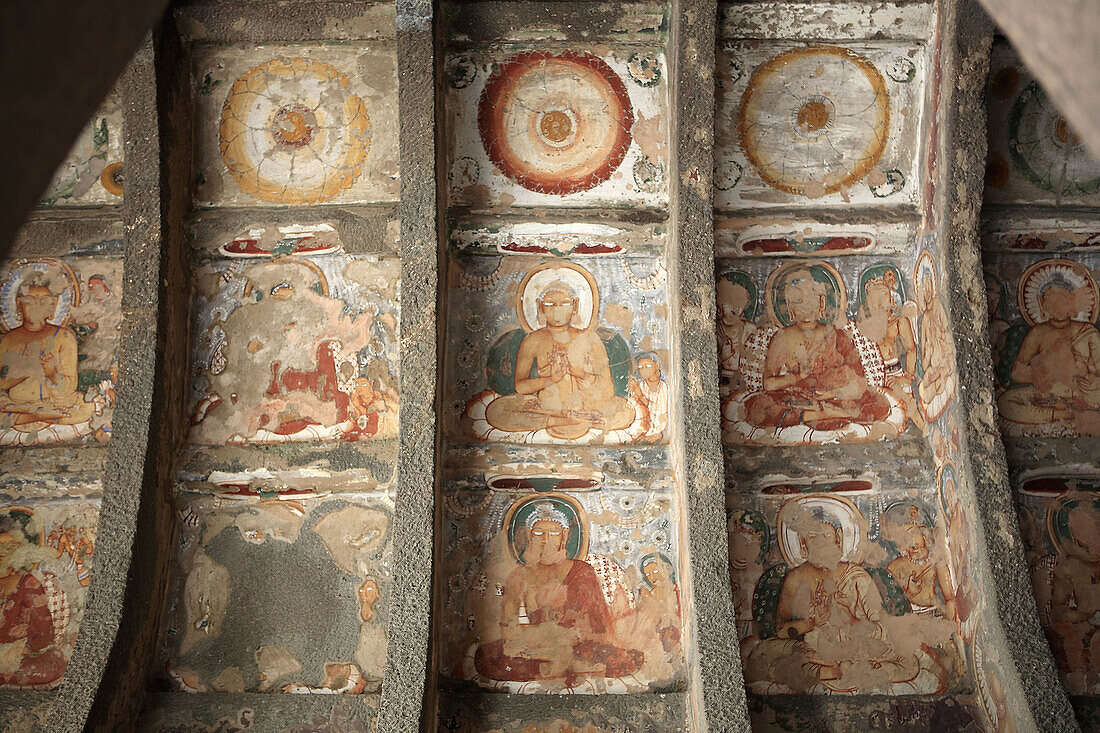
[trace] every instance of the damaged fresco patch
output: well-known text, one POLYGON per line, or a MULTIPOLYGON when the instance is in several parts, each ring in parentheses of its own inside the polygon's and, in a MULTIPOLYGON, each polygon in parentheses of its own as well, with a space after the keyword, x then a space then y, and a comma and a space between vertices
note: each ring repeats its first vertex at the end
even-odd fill
POLYGON ((389 607, 392 498, 385 494, 316 495, 274 499, 181 493, 178 499, 178 542, 177 571, 169 596, 163 642, 168 674, 178 689, 186 691, 329 693, 378 692, 384 661, 389 607))
POLYGON ((83 614, 87 588, 91 581, 91 569, 99 510, 99 500, 59 500, 0 505, 0 685, 0 689, 52 689, 60 683, 71 656, 83 614))
POLYGON ((448 578, 442 602, 441 673, 452 678, 475 681, 480 687, 516 693, 599 694, 673 690, 680 686, 684 661, 677 539, 674 534, 672 482, 668 478, 648 487, 586 471, 537 476, 528 472, 457 476, 444 486, 444 575, 448 578))
POLYGON ((9 260, 0 272, 0 385, 0 446, 22 446, 80 442, 106 442, 110 436, 117 375, 117 356, 121 324, 122 261, 118 258, 50 258, 9 260))
POLYGON ((396 72, 393 54, 383 46, 345 44, 304 46, 200 47, 195 54, 196 146, 196 203, 199 207, 331 203, 366 203, 396 200, 399 188, 396 136, 396 72))
POLYGON ((449 200, 452 205, 477 209, 516 206, 611 206, 656 207, 668 204, 668 143, 666 62, 662 52, 616 50, 595 54, 579 49, 521 51, 508 56, 496 50, 476 51, 450 56, 446 61, 449 200))
POLYGON ((456 435, 470 435, 480 441, 559 444, 657 442, 667 440, 670 400, 666 371, 670 359, 666 286, 667 272, 661 259, 636 257, 592 258, 580 264, 561 260, 512 257, 463 257, 453 258, 448 344, 450 377, 445 394, 455 411, 446 413, 456 435))
POLYGON ((274 242, 265 243, 264 230, 255 230, 220 248, 221 258, 212 259, 196 269, 191 400, 192 419, 191 442, 200 444, 269 443, 334 440, 357 441, 397 437, 397 308, 399 267, 395 258, 345 254, 319 231, 301 232, 297 226, 280 227, 274 242))
POLYGON ((874 480, 836 480, 813 483, 786 482, 765 485, 759 493, 734 497, 729 520, 731 568, 747 685, 751 691, 769 694, 797 693, 942 694, 957 686, 965 671, 961 645, 955 642, 955 586, 943 543, 934 493, 909 491, 884 491, 874 480))
POLYGON ((56 171, 39 204, 43 207, 119 205, 123 199, 123 113, 120 95, 116 92, 110 93, 81 131, 65 159, 56 171))

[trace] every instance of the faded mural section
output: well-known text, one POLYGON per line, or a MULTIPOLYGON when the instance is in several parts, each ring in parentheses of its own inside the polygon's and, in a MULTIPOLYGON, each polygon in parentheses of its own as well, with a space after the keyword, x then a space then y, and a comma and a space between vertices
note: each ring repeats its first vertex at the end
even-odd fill
POLYGON ((997 643, 972 550, 973 518, 958 488, 966 478, 957 394, 959 385, 941 238, 944 193, 938 190, 943 90, 940 10, 935 3, 886 3, 879 9, 894 20, 884 29, 864 5, 838 5, 837 25, 807 6, 770 25, 761 5, 725 4, 720 14, 715 187, 717 329, 730 556, 736 622, 754 726, 770 731, 811 728, 826 716, 853 730, 884 728, 951 719, 950 729, 1012 730, 1013 714, 989 651, 997 643))
POLYGON ((1017 508, 1040 619, 1082 727, 1090 729, 1100 724, 1100 653, 1092 642, 1100 625, 1097 589, 1100 575, 1100 467, 1097 441, 1100 436, 1100 301, 1097 283, 1100 272, 1099 165, 1092 157, 1005 40, 993 44, 987 90, 989 142, 982 241, 991 344, 999 416, 1016 490, 1017 508))

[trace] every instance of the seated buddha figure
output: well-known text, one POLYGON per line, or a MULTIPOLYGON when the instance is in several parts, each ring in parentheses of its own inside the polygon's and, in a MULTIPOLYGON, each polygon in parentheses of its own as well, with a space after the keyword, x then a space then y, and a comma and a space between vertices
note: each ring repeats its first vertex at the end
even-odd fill
POLYGON ((573 326, 579 300, 571 285, 556 279, 542 288, 537 299, 538 319, 541 327, 525 335, 519 346, 514 375, 515 394, 497 397, 486 409, 486 418, 493 427, 510 432, 521 432, 545 429, 554 437, 566 439, 579 438, 593 429, 608 431, 625 428, 634 421, 635 411, 627 400, 615 394, 609 359, 604 345, 592 324, 587 329, 573 326))
POLYGON ((0 399, 0 410, 8 414, 11 427, 20 432, 32 433, 55 425, 77 425, 89 421, 95 413, 96 405, 84 401, 82 392, 78 390, 78 343, 74 331, 66 326, 57 326, 48 322, 57 308, 58 296, 51 290, 49 280, 37 273, 26 277, 17 289, 16 303, 22 323, 0 337, 0 389, 6 392, 0 399))
POLYGON ((1100 434, 1100 334, 1094 324, 1075 319, 1079 311, 1077 289, 1065 279, 1053 276, 1038 288, 1039 317, 1023 339, 1012 368, 1011 377, 1016 386, 1002 393, 998 401, 1002 420, 1023 428, 1050 425, 1067 427, 1080 434, 1100 434))
POLYGON ((913 693, 930 693, 941 689, 945 672, 941 664, 920 649, 920 643, 942 641, 950 632, 951 622, 941 619, 923 621, 912 615, 894 616, 887 612, 878 584, 861 562, 848 558, 844 550, 844 525, 833 513, 806 507, 788 524, 798 535, 798 554, 804 559, 783 576, 775 616, 775 636, 745 645, 747 681, 765 681, 781 684, 794 693, 824 689, 839 692, 886 690, 913 693))
POLYGON ((504 584, 500 618, 500 639, 479 645, 473 661, 479 674, 489 679, 504 681, 556 681, 570 687, 581 677, 625 677, 639 672, 644 661, 643 652, 617 645, 612 615, 601 589, 599 578, 591 565, 585 561, 569 559, 567 546, 571 530, 569 519, 549 501, 532 510, 525 523, 529 541, 518 566, 511 571, 504 584))
POLYGON ((789 325, 779 328, 768 345, 762 373, 762 390, 750 396, 745 404, 745 417, 750 424, 763 428, 781 428, 800 424, 822 430, 833 430, 855 422, 870 423, 885 420, 892 408, 884 394, 868 383, 856 343, 849 333, 826 320, 826 286, 814 279, 810 269, 793 270, 783 287, 789 325))

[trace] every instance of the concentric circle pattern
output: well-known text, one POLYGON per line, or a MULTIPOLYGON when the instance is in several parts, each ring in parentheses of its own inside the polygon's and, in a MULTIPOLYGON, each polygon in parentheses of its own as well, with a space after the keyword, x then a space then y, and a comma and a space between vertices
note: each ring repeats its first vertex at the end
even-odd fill
POLYGON ((631 143, 634 116, 627 90, 621 78, 602 60, 587 53, 531 51, 515 55, 497 66, 486 84, 478 103, 478 124, 482 143, 492 163, 506 176, 528 190, 554 195, 564 195, 588 190, 607 180, 622 162, 631 143))
POLYGON ((303 58, 278 58, 250 69, 233 84, 223 106, 219 132, 221 153, 230 173, 244 192, 267 202, 283 204, 309 204, 330 200, 352 185, 360 175, 370 147, 370 120, 363 100, 351 92, 349 78, 330 65, 303 58))
POLYGON ((1100 190, 1100 161, 1093 160, 1082 143, 1037 83, 1031 83, 1020 92, 1009 114, 1009 148, 1013 163, 1033 184, 1054 194, 1071 197, 1092 194, 1100 190))
POLYGON ((743 152, 766 183, 785 192, 813 197, 834 193, 864 178, 879 161, 885 148, 890 124, 889 97, 882 75, 866 57, 848 49, 829 46, 812 46, 783 52, 758 67, 741 98, 738 116, 738 137, 743 152))

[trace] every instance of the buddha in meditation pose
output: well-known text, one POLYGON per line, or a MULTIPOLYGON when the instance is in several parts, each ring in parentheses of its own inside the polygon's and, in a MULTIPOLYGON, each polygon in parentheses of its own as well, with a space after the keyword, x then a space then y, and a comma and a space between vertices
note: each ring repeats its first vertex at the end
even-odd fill
POLYGON ((817 429, 836 429, 854 422, 869 423, 886 419, 891 409, 885 395, 868 385, 856 343, 848 333, 826 321, 826 285, 814 280, 810 270, 805 268, 792 271, 783 287, 789 325, 779 329, 769 343, 763 370, 763 390, 747 398, 746 418, 753 426, 771 428, 804 424, 817 429))
POLYGON ((22 432, 32 433, 52 425, 76 425, 91 420, 97 405, 84 401, 82 392, 78 390, 78 346, 76 336, 71 328, 49 324, 57 306, 58 297, 51 289, 48 279, 37 272, 28 276, 18 287, 16 303, 23 323, 0 337, 0 390, 7 391, 0 399, 0 410, 9 414, 12 427, 22 432))
POLYGON ((1079 310, 1077 290, 1065 279, 1054 275, 1039 288, 1039 304, 1043 318, 1029 330, 1020 347, 1011 372, 1011 379, 1020 386, 1005 391, 998 400, 1002 418, 1008 422, 1026 426, 1038 426, 1046 424, 1071 423, 1081 434, 1100 434, 1100 333, 1093 324, 1073 319, 1079 310))
POLYGON ((761 640, 748 657, 745 671, 750 680, 767 679, 782 683, 795 692, 806 692, 820 685, 835 691, 887 689, 898 683, 930 684, 922 678, 922 663, 917 646, 922 634, 914 628, 907 650, 897 643, 906 637, 902 624, 918 626, 916 617, 892 617, 885 612, 879 588, 861 563, 846 560, 843 548, 843 526, 836 516, 816 508, 801 508, 789 525, 798 533, 799 553, 804 560, 786 574, 780 590, 775 621, 776 638, 761 640))
POLYGON ((537 299, 537 313, 541 327, 527 334, 520 343, 514 376, 515 394, 498 397, 486 409, 486 419, 496 428, 512 432, 521 432, 545 429, 555 437, 566 439, 580 438, 594 428, 600 430, 617 430, 629 426, 635 418, 634 410, 625 399, 615 394, 606 348, 593 327, 583 329, 572 325, 578 309, 578 298, 572 287, 564 281, 556 280, 543 287, 537 299))
POLYGON ((506 681, 561 681, 570 687, 581 677, 626 677, 641 670, 644 659, 642 651, 623 648, 616 643, 612 617, 601 590, 599 578, 587 562, 569 559, 567 547, 570 531, 570 520, 550 501, 538 504, 526 520, 528 543, 520 564, 509 574, 504 584, 500 621, 500 639, 481 645, 476 651, 474 663, 478 673, 487 678, 506 681))

